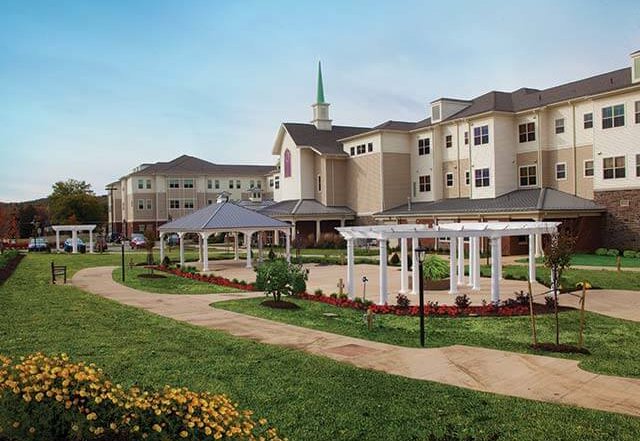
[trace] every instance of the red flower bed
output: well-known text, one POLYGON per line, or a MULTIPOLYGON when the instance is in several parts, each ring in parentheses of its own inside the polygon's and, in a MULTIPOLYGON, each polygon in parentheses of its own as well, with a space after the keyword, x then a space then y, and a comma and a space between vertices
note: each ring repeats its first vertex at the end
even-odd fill
MULTIPOLYGON (((469 306, 462 309, 457 306, 441 305, 425 305, 425 315, 449 317, 484 316, 520 316, 529 314, 529 307, 522 305, 508 305, 502 304, 497 306, 489 303, 478 306, 469 306)), ((363 302, 359 302, 349 299, 313 295, 306 293, 297 294, 297 297, 302 299, 320 302, 338 307, 349 308, 360 310, 366 310, 370 308, 375 314, 391 314, 407 316, 419 316, 419 306, 400 307, 396 305, 379 305, 373 304, 367 305, 363 302)), ((536 313, 544 313, 548 312, 546 306, 535 304, 536 313)))
POLYGON ((204 275, 183 271, 179 269, 168 268, 164 266, 156 266, 155 269, 169 273, 181 277, 198 281, 217 285, 221 286, 234 288, 247 291, 255 291, 253 284, 249 284, 240 282, 234 282, 223 277, 211 275, 204 275))

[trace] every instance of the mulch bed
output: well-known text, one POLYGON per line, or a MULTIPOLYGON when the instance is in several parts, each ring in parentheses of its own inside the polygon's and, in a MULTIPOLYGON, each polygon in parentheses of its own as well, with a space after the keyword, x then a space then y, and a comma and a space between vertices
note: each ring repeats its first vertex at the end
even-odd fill
POLYGON ((545 343, 539 343, 536 345, 529 345, 534 349, 542 351, 560 353, 579 353, 589 355, 591 354, 589 350, 583 347, 579 347, 571 345, 565 344, 545 343))
POLYGON ((164 275, 158 274, 141 274, 137 275, 138 278, 149 279, 163 279, 168 278, 164 275))
POLYGON ((13 273, 21 261, 26 255, 19 253, 3 267, 0 270, 0 285, 4 283, 13 273))
POLYGON ((291 302, 280 300, 282 301, 277 302, 273 300, 266 300, 262 302, 261 301, 261 305, 272 308, 277 309, 296 310, 301 308, 296 304, 291 302))

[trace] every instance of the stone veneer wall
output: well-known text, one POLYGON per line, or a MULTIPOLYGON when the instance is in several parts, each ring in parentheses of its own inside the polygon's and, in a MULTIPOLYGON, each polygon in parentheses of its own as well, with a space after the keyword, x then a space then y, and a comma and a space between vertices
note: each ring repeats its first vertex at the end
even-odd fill
POLYGON ((594 202, 607 208, 606 218, 604 227, 603 242, 603 246, 625 250, 640 250, 640 190, 619 190, 615 191, 598 191, 594 192, 594 202))

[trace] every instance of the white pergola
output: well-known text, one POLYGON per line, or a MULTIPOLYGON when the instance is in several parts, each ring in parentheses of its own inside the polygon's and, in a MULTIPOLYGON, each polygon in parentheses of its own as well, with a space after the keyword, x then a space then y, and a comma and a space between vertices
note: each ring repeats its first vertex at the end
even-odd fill
MULTIPOLYGON (((182 268, 185 264, 184 249, 184 238, 186 234, 197 234, 199 243, 199 260, 202 264, 202 271, 209 271, 207 241, 210 236, 217 233, 230 233, 234 235, 234 260, 239 260, 239 249, 238 238, 239 234, 244 234, 247 255, 246 260, 246 268, 252 268, 252 236, 256 233, 271 231, 284 233, 286 237, 286 243, 285 256, 290 262, 291 225, 287 223, 269 217, 227 201, 221 200, 214 204, 210 205, 188 215, 158 227, 160 242, 160 259, 164 261, 164 235, 172 233, 178 234, 179 240, 180 264, 182 268)), ((259 260, 262 258, 262 235, 258 235, 259 260)))
POLYGON ((500 280, 502 276, 502 238, 513 236, 529 236, 529 280, 535 280, 535 263, 536 241, 541 241, 542 234, 554 234, 560 222, 491 222, 489 223, 455 223, 441 224, 430 227, 424 224, 410 224, 340 227, 336 229, 347 241, 347 287, 350 298, 355 297, 354 260, 354 242, 358 239, 376 239, 379 244, 379 304, 388 304, 387 263, 387 245, 389 240, 399 240, 401 251, 400 255, 401 265, 401 284, 400 293, 418 294, 419 276, 417 249, 419 248, 419 239, 430 238, 450 238, 450 284, 449 293, 455 295, 459 287, 467 286, 474 290, 480 290, 480 237, 490 238, 491 254, 491 302, 500 302, 500 280), (412 240, 412 259, 413 265, 411 290, 408 289, 408 253, 407 238, 412 240), (466 238, 469 243, 469 275, 465 284, 464 265, 464 243, 466 238))
POLYGON ((95 223, 90 225, 52 225, 52 229, 56 232, 56 251, 60 251, 60 232, 71 231, 72 235, 72 253, 78 253, 77 245, 78 237, 78 232, 85 231, 89 231, 89 252, 92 253, 94 248, 93 243, 93 232, 96 227, 95 223))

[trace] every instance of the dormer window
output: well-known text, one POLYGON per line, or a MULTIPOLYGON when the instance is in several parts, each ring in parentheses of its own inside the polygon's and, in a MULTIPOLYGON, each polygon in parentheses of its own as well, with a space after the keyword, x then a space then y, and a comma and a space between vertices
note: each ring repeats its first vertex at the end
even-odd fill
POLYGON ((441 108, 440 104, 437 104, 432 106, 432 120, 435 121, 439 121, 441 118, 441 108))

